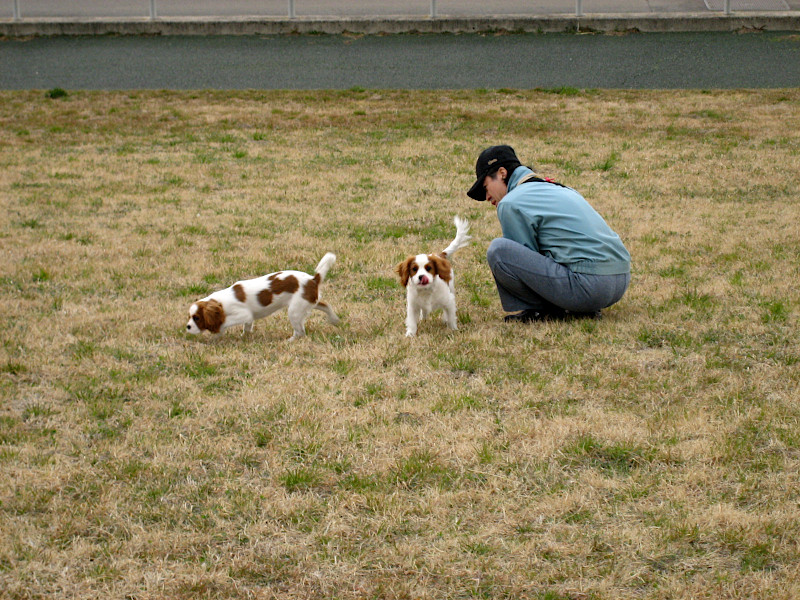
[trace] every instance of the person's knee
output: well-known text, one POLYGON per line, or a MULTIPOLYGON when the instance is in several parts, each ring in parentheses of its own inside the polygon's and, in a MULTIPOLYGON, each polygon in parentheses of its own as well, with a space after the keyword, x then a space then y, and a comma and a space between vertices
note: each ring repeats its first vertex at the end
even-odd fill
POLYGON ((489 245, 487 252, 487 261, 493 272, 496 266, 502 261, 503 252, 502 248, 504 242, 503 238, 495 238, 489 245))

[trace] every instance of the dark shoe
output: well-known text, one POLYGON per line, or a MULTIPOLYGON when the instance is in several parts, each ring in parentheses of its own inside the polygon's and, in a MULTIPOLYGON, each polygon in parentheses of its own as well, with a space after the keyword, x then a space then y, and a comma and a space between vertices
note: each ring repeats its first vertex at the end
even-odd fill
POLYGON ((564 313, 560 313, 546 312, 533 309, 527 309, 517 313, 504 316, 504 322, 511 323, 517 322, 522 323, 560 320, 564 318, 564 313))
POLYGON ((504 322, 519 322, 523 323, 532 322, 563 321, 567 321, 585 319, 594 319, 598 320, 602 318, 602 311, 584 312, 573 312, 555 309, 548 311, 544 311, 533 309, 526 309, 519 313, 508 315, 504 317, 504 322))

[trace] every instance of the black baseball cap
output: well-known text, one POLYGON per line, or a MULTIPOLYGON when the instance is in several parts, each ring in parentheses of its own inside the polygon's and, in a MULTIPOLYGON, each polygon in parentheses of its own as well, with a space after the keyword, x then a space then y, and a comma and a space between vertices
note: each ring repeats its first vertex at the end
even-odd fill
POLYGON ((483 186, 486 176, 490 175, 497 171, 500 167, 504 167, 510 172, 521 164, 513 148, 507 145, 498 145, 487 148, 481 152, 476 162, 476 181, 467 193, 467 195, 475 200, 484 201, 486 194, 485 190, 483 186))

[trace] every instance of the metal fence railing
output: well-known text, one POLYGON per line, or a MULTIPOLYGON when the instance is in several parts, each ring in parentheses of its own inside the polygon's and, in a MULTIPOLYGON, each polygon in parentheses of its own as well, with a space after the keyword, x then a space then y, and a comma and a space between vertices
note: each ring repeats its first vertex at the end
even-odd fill
MULTIPOLYGON (((482 0, 372 0, 368 2, 352 0, 84 0, 73 2, 58 0, 12 0, 12 19, 16 21, 47 18, 65 19, 74 18, 148 18, 152 20, 175 17, 235 17, 254 16, 296 19, 301 17, 364 17, 394 15, 436 18, 447 17, 565 14, 580 17, 589 13, 594 14, 654 12, 646 0, 496 0, 489 2, 482 0)), ((726 15, 746 11, 800 11, 800 0, 673 0, 666 9, 662 2, 659 12, 707 12, 726 15)))

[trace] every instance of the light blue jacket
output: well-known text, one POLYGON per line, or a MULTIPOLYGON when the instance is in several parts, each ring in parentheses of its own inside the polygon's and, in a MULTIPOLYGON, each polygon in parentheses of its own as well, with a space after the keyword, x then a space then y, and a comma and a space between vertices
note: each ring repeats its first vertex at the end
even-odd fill
POLYGON ((516 168, 509 179, 507 195, 497 205, 497 214, 504 236, 548 257, 578 273, 605 275, 630 273, 630 255, 619 237, 579 193, 572 189, 544 182, 519 183, 525 176, 533 173, 529 168, 522 166, 516 168))

